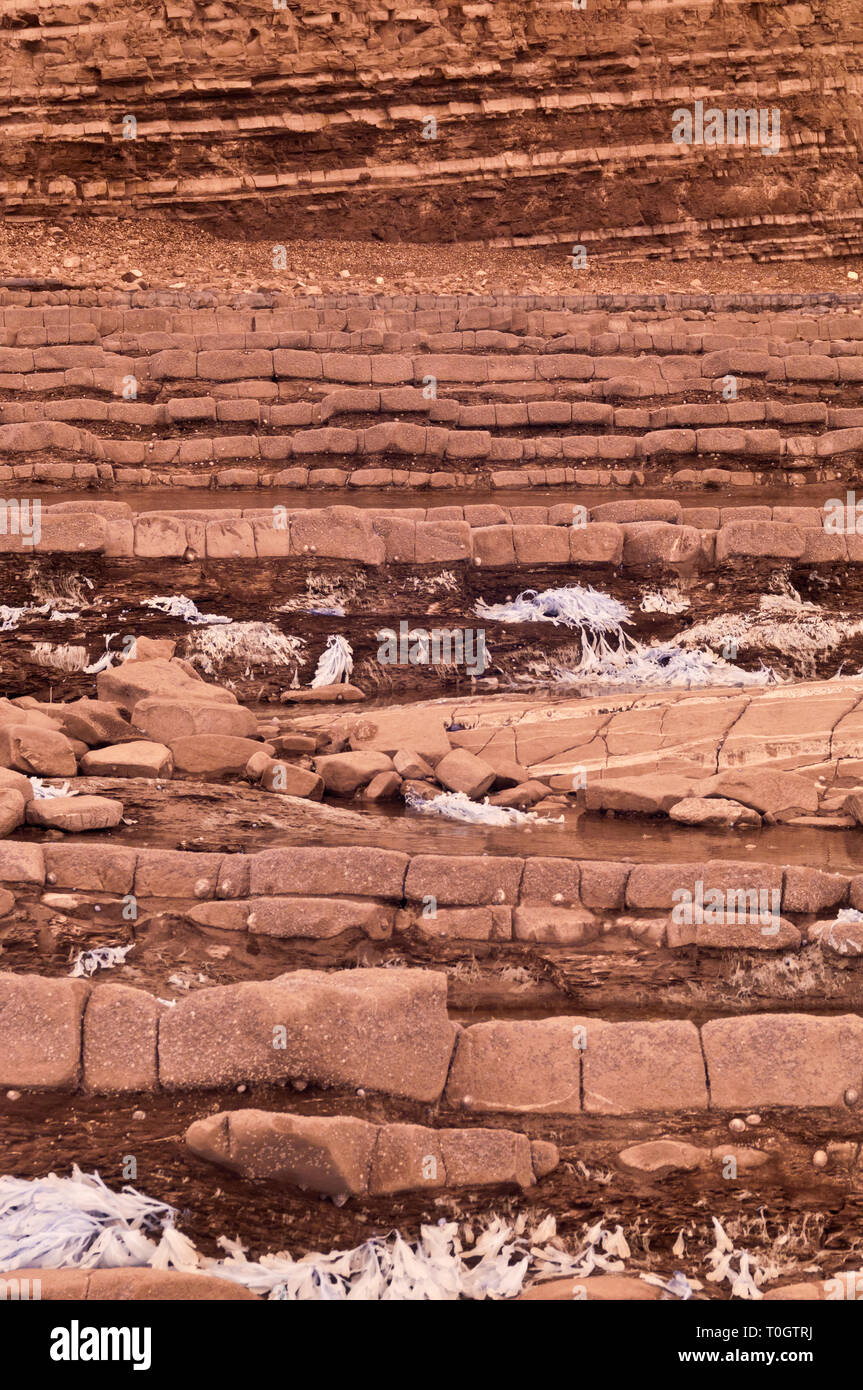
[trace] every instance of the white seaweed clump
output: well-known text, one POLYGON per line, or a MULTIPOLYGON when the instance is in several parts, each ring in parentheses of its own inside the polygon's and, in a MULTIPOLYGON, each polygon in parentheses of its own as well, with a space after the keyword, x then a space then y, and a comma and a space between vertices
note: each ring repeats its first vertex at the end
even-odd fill
POLYGON ((228 622, 226 624, 204 628, 186 638, 184 649, 190 661, 208 675, 214 675, 232 661, 243 664, 246 676, 256 667, 275 664, 296 668, 303 664, 305 645, 303 638, 286 635, 277 628, 264 622, 228 622))
POLYGON ((314 677, 310 683, 313 689, 348 682, 353 670, 353 650, 347 639, 339 635, 332 635, 327 640, 326 646, 319 659, 314 677))

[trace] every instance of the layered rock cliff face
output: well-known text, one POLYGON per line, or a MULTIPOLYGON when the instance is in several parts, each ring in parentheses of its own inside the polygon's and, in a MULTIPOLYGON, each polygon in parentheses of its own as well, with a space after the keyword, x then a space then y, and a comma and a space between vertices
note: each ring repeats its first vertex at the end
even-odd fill
POLYGON ((0 196, 6 215, 128 214, 167 209, 275 238, 354 235, 389 241, 497 240, 505 244, 584 244, 588 254, 696 254, 711 243, 724 254, 793 257, 851 253, 862 247, 860 172, 863 17, 855 0, 815 0, 797 4, 710 0, 587 0, 583 11, 566 0, 496 0, 492 3, 387 4, 379 0, 342 0, 332 8, 298 0, 200 4, 110 0, 106 4, 12 0, 0 9, 0 67, 4 113, 0 122, 0 196), (752 144, 678 144, 672 138, 675 110, 756 109, 780 125, 781 147, 768 157, 752 144))

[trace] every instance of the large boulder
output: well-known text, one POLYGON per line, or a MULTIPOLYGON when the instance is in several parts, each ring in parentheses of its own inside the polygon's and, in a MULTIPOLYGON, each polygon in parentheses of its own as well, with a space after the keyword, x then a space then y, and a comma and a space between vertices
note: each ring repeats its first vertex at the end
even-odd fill
POLYGON ((97 674, 97 688, 100 700, 115 705, 127 716, 131 715, 137 703, 145 698, 159 696, 193 702, 217 702, 233 705, 237 703, 235 696, 224 688, 204 682, 186 664, 160 658, 152 660, 127 662, 97 674))
POLYGON ((685 797, 670 808, 668 813, 671 820, 684 825, 699 825, 727 827, 746 826, 759 827, 762 822, 758 812, 736 801, 720 798, 685 797))
POLYGON ((189 700, 152 696, 138 701, 132 712, 132 724, 154 742, 170 745, 180 738, 196 735, 209 735, 253 738, 257 730, 257 721, 251 711, 244 706, 220 701, 189 700))
POLYGON ((751 808, 772 819, 800 814, 814 814, 818 809, 818 792, 812 781, 792 772, 755 767, 725 770, 699 784, 696 794, 702 797, 716 797, 729 799, 751 808))
POLYGON ((391 771, 393 767, 391 758, 382 752, 347 752, 319 757, 315 760, 315 770, 323 780, 326 790, 335 796, 350 797, 361 788, 369 784, 379 773, 391 771))
POLYGON ((176 772, 204 779, 223 776, 243 774, 250 757, 261 751, 271 756, 274 750, 272 745, 245 738, 226 735, 199 734, 182 737, 173 741, 170 747, 176 772))
POLYGON ((289 796, 322 801, 324 789, 324 782, 321 776, 302 767, 258 753, 254 755, 246 769, 246 775, 251 780, 258 780, 263 789, 289 796))
POLYGON ((392 756, 401 750, 408 749, 433 764, 450 751, 451 744, 441 715, 433 710, 417 706, 410 706, 384 710, 376 710, 353 721, 348 727, 350 746, 356 750, 375 750, 392 756))
POLYGON ((28 777, 22 773, 6 768, 0 768, 0 792, 11 790, 18 792, 26 802, 33 800, 35 795, 33 786, 28 777))
POLYGON ((23 772, 29 775, 63 777, 76 776, 77 764, 73 744, 60 732, 45 728, 40 728, 23 722, 19 724, 8 724, 0 726, 0 766, 23 772))
POLYGON ((588 810, 624 812, 656 815, 668 812, 671 807, 689 794, 693 786, 692 779, 676 774, 654 775, 599 779, 588 778, 585 788, 585 805, 588 810))
POLYGON ((173 767, 173 759, 169 748, 159 742, 139 741, 128 742, 117 746, 92 750, 81 759, 81 773, 87 776, 104 777, 158 778, 170 777, 173 767))
POLYGON ((465 749, 456 747, 439 761, 435 770, 435 774, 439 782, 448 789, 455 792, 462 792, 472 799, 479 797, 490 788, 495 779, 495 769, 465 749))
POLYGON ((135 731, 116 706, 100 700, 81 699, 67 703, 44 703, 36 706, 40 712, 55 721, 66 736, 92 746, 108 743, 116 743, 135 737, 135 731))
POLYGON ((4 837, 10 834, 24 822, 27 800, 18 790, 0 785, 0 837, 4 837))
POLYGON ((359 1087, 426 1102, 438 1100, 445 1084, 456 1030, 446 1011, 446 975, 422 969, 360 968, 336 972, 298 971, 267 981, 201 989, 180 1000, 163 1019, 159 1031, 160 1084, 170 1089, 231 1085, 249 1081, 282 1081, 297 1077, 322 1085, 359 1087))

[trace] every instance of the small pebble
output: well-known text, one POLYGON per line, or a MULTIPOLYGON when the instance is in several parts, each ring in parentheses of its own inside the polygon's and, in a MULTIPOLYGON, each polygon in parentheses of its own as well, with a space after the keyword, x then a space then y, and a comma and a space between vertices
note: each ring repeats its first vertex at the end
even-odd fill
POLYGON ((143 1121, 146 1117, 146 1112, 142 1110, 136 1110, 133 1114, 132 1119, 138 1121, 143 1121))
POLYGON ((753 1113, 746 1116, 746 1124, 753 1126, 760 1125, 761 1121, 760 1115, 753 1113))
POLYGON ((736 1117, 729 1122, 729 1130, 734 1133, 741 1133, 745 1131, 746 1127, 746 1123, 742 1118, 736 1117))
POLYGON ((850 1108, 857 1105, 859 1098, 859 1093, 855 1088, 851 1087, 845 1090, 844 1095, 844 1103, 850 1108))
POLYGON ((242 1094, 246 1092, 247 1088, 246 1083, 239 1084, 236 1089, 238 1094, 242 1094))
POLYGON ((17 1101, 20 1097, 21 1093, 16 1090, 9 1090, 6 1094, 6 1098, 11 1101, 17 1101))
POLYGON ((813 1155, 812 1160, 813 1166, 818 1169, 822 1169, 826 1167, 828 1163, 828 1154, 823 1150, 817 1150, 813 1155))

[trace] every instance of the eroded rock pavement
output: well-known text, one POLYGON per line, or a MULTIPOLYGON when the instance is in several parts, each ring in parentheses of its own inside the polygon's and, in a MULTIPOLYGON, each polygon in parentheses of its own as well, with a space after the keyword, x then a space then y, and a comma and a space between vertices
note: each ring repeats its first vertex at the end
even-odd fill
POLYGON ((250 6, 155 6, 136 43, 90 7, 2 7, 10 110, 0 121, 0 195, 15 231, 32 226, 32 270, 0 263, 0 1269, 58 1299, 463 1298, 723 1301, 844 1298, 863 1261, 863 510, 854 494, 863 452, 863 297, 855 288, 860 213, 828 195, 860 139, 842 124, 861 40, 839 0, 766 16, 763 6, 630 6, 615 48, 572 47, 569 6, 470 5, 323 14, 276 3, 252 32, 250 6), (672 134, 671 107, 722 81, 717 49, 784 124, 775 149, 716 150, 729 190, 716 201, 682 164, 711 157, 672 134), (435 242, 531 251, 533 287, 435 279, 435 242), (346 223, 366 257, 319 286, 290 274, 292 239, 345 235, 346 223), (101 227, 130 231, 167 214, 164 255, 174 262, 105 269, 101 227), (238 241, 234 273, 183 269, 196 218, 238 241), (571 260, 566 189, 583 203, 582 251, 617 288, 593 293, 571 260), (392 292, 382 242, 413 243, 420 289, 392 292), (776 263, 787 285, 761 296, 751 279, 776 263), (725 282, 705 291, 699 259, 714 250, 725 282), (644 257, 685 280, 664 292, 644 257), (811 46, 826 56, 816 101, 811 46))

